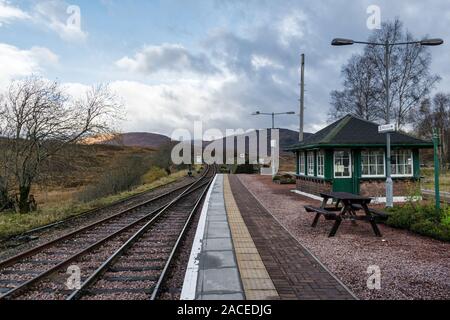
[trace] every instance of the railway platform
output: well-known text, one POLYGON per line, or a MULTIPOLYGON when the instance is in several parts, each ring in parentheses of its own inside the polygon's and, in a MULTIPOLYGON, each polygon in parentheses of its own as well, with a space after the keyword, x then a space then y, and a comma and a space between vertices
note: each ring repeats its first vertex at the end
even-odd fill
POLYGON ((191 253, 181 296, 182 300, 337 300, 347 300, 356 298, 343 284, 284 228, 258 201, 240 181, 237 175, 217 175, 208 193, 203 207, 191 253))

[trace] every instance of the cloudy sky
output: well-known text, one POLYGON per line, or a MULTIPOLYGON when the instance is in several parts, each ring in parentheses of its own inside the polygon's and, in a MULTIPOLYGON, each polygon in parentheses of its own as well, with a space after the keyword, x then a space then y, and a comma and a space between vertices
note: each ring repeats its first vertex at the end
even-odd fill
MULTIPOLYGON (((407 29, 419 38, 426 36, 443 38, 448 44, 431 49, 433 54, 433 70, 443 78, 437 90, 450 92, 450 4, 449 0, 409 1, 315 0, 121 0, 0 0, 0 87, 4 88, 11 79, 17 79, 33 73, 61 81, 71 93, 78 94, 94 83, 107 82, 121 96, 126 107, 127 119, 121 125, 123 131, 145 131, 169 134, 176 128, 192 128, 194 120, 202 120, 207 128, 258 128, 270 126, 270 119, 249 116, 256 110, 271 112, 298 110, 300 53, 305 53, 307 58, 306 73, 306 130, 315 131, 326 124, 331 90, 340 88, 340 68, 350 56, 363 48, 358 46, 334 48, 329 45, 333 37, 344 37, 365 40, 371 32, 367 27, 367 8, 371 5, 379 6, 383 22, 399 16, 407 29)), ((298 117, 284 116, 277 119, 277 126, 298 129, 298 117)))

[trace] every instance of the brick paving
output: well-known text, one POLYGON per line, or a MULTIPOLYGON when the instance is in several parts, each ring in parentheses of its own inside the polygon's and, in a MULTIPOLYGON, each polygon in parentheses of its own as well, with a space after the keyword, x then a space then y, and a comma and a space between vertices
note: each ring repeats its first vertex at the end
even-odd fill
POLYGON ((233 175, 229 179, 234 198, 262 260, 281 299, 320 300, 350 300, 355 298, 342 283, 338 280, 294 238, 273 217, 253 196, 244 186, 237 177, 233 175))
POLYGON ((244 287, 246 300, 278 300, 279 297, 274 285, 264 265, 257 249, 247 228, 234 198, 229 181, 228 176, 224 176, 224 197, 228 220, 231 231, 236 255, 241 278, 244 287))

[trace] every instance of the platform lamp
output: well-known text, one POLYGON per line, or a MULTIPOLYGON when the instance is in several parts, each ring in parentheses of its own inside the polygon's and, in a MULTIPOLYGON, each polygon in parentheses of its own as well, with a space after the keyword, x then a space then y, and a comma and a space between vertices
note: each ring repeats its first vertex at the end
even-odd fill
POLYGON ((296 112, 290 111, 292 112, 285 112, 277 113, 271 112, 273 113, 268 113, 257 111, 252 114, 254 116, 261 116, 259 115, 267 116, 271 116, 272 118, 272 129, 275 129, 275 117, 281 115, 296 115, 296 112))
MULTIPOLYGON (((441 39, 426 39, 419 41, 400 42, 392 43, 387 41, 383 43, 359 41, 355 41, 350 39, 336 38, 332 40, 332 46, 344 46, 356 44, 361 44, 375 46, 384 46, 385 50, 385 69, 386 95, 385 99, 386 105, 387 117, 386 121, 387 125, 391 125, 390 122, 390 77, 389 73, 390 65, 390 58, 389 54, 390 48, 394 46, 405 45, 437 46, 445 42, 441 39)), ((393 207, 393 183, 392 179, 391 156, 391 133, 396 131, 394 125, 394 129, 384 131, 387 136, 387 166, 386 171, 387 175, 386 186, 386 207, 391 208, 393 207)))

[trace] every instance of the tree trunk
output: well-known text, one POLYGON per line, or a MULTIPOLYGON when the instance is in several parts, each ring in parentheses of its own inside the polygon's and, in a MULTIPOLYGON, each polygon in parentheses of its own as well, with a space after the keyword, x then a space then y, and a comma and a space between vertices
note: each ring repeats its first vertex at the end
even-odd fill
POLYGON ((28 213, 30 212, 30 208, 28 200, 30 192, 30 186, 21 186, 19 189, 19 205, 18 203, 20 213, 28 213))
POLYGON ((0 211, 5 208, 8 207, 9 203, 9 199, 8 195, 7 190, 0 186, 0 211))

